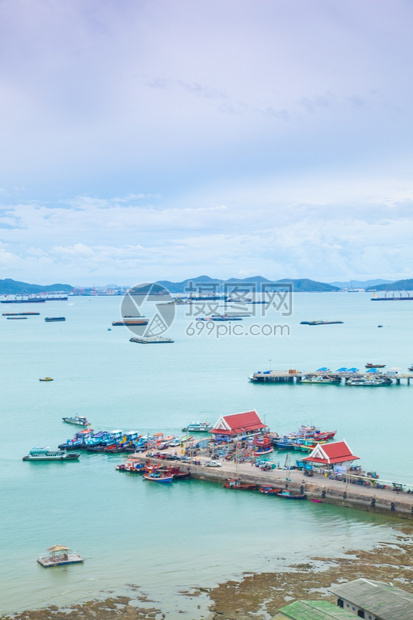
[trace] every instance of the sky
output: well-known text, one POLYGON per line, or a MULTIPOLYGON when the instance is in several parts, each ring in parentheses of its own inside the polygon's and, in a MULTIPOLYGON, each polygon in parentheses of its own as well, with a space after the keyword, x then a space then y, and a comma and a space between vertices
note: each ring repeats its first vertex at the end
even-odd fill
POLYGON ((203 274, 218 278, 263 276, 269 279, 308 278, 323 281, 382 278, 391 280, 412 277, 413 249, 413 82, 411 75, 413 55, 413 3, 407 0, 124 0, 0 0, 0 277, 42 284, 60 282, 83 286, 112 284, 129 285, 155 280, 178 281, 203 274))

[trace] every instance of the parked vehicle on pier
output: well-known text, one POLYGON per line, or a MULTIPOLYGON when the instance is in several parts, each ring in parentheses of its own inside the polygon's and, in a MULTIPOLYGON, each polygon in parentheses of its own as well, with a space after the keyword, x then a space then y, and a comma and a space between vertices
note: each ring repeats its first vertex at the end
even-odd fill
POLYGON ((222 465, 221 463, 215 460, 211 460, 205 463, 206 467, 221 467, 222 465))

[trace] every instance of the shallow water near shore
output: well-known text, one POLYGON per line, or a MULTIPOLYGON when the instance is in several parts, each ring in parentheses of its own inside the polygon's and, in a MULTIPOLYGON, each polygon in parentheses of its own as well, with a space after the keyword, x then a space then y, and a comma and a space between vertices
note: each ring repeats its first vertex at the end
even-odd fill
MULTIPOLYGON (((191 318, 186 316, 187 308, 177 307, 177 316, 167 335, 175 339, 174 345, 151 346, 129 343, 131 333, 124 327, 109 329, 113 320, 119 319, 121 298, 74 298, 66 302, 47 302, 40 316, 24 321, 8 321, 0 316, 0 335, 2 344, 1 461, 0 489, 2 501, 0 545, 5 562, 0 565, 1 613, 95 598, 108 591, 123 592, 128 583, 137 585, 167 611, 186 610, 189 618, 200 601, 184 601, 180 592, 196 586, 210 587, 246 572, 273 571, 304 560, 310 555, 336 556, 348 549, 369 548, 381 540, 391 540, 393 521, 378 515, 307 502, 291 503, 253 493, 235 493, 213 484, 194 480, 178 482, 166 488, 114 470, 122 455, 82 454, 79 463, 24 463, 20 460, 33 446, 56 446, 77 430, 61 421, 62 415, 85 414, 97 431, 102 428, 179 433, 182 427, 196 419, 216 421, 220 415, 255 409, 273 431, 288 432, 304 423, 337 430, 337 439, 345 438, 366 469, 378 471, 382 479, 412 483, 411 416, 412 385, 371 388, 335 386, 255 385, 247 382, 251 372, 268 368, 312 370, 326 365, 333 370, 342 366, 364 367, 365 362, 379 362, 405 369, 412 363, 411 326, 413 306, 406 302, 371 302, 369 294, 352 294, 296 294, 292 317, 282 317, 275 312, 265 317, 245 319, 244 324, 289 324, 291 335, 274 337, 185 335, 191 318), (86 559, 83 565, 44 569, 36 564, 36 557, 54 543, 68 544, 86 559), (343 325, 301 326, 300 320, 344 320, 343 325), (67 317, 66 323, 45 324, 44 315, 67 317), (55 378, 51 383, 38 382, 46 374, 55 378)), ((285 455, 274 455, 274 459, 284 461, 285 455)))

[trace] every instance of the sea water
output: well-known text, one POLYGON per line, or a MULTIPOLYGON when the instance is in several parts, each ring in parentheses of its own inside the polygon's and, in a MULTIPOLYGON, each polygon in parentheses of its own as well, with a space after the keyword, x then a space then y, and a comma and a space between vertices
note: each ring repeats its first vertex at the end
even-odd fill
MULTIPOLYGON (((211 483, 192 480, 161 486, 116 471, 115 466, 125 459, 122 455, 82 454, 78 463, 31 463, 20 460, 32 447, 55 446, 72 436, 77 429, 62 422, 62 416, 86 415, 94 429, 119 429, 178 434, 191 420, 215 421, 222 415, 255 409, 271 430, 281 433, 296 430, 300 424, 314 424, 326 430, 337 429, 336 439, 345 439, 365 469, 379 472, 381 479, 412 483, 412 385, 369 388, 327 385, 252 384, 247 377, 256 370, 293 368, 309 372, 325 365, 333 371, 342 366, 364 369, 366 361, 406 370, 413 362, 411 330, 413 302, 371 302, 369 294, 294 294, 292 316, 284 316, 274 308, 264 314, 258 305, 252 317, 244 319, 237 335, 225 333, 226 323, 211 331, 196 324, 188 306, 177 307, 175 319, 165 335, 174 339, 174 344, 142 345, 129 342, 132 333, 125 327, 112 327, 112 321, 120 319, 121 297, 77 297, 23 307, 19 311, 39 311, 42 315, 17 322, 0 317, 1 360, 0 545, 3 560, 0 564, 1 613, 53 604, 61 605, 124 591, 128 584, 136 584, 172 616, 179 608, 195 619, 200 612, 191 608, 180 593, 196 586, 209 587, 247 572, 274 571, 313 555, 335 556, 349 549, 366 548, 392 535, 390 522, 383 516, 307 502, 291 503, 254 493, 234 493, 211 483), (85 557, 85 564, 45 570, 36 563, 36 557, 53 544, 66 544, 85 557), (342 320, 343 324, 314 326, 300 325, 301 320, 342 320), (268 336, 259 333, 263 325, 289 327, 268 336), (66 316, 66 323, 44 323, 44 316, 66 316), (38 381, 48 374, 54 382, 38 381)), ((274 453, 273 460, 284 462, 285 454, 274 453)))

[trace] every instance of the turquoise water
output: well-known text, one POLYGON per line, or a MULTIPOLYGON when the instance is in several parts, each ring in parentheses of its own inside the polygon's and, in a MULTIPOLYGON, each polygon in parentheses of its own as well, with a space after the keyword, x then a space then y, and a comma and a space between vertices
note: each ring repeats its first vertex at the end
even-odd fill
MULTIPOLYGON (((273 431, 288 432, 307 422, 338 431, 337 438, 345 438, 365 468, 379 471, 381 479, 413 482, 411 440, 413 387, 360 388, 308 385, 255 385, 247 380, 252 372, 269 368, 311 370, 325 365, 334 370, 342 366, 364 367, 365 362, 379 362, 405 369, 413 362, 411 329, 413 305, 406 302, 371 302, 368 294, 353 294, 295 294, 293 316, 284 318, 276 313, 243 321, 243 326, 273 324, 289 325, 290 336, 245 336, 185 335, 190 320, 185 307, 177 307, 177 316, 167 335, 176 339, 173 345, 147 346, 129 343, 131 333, 123 326, 107 331, 113 320, 120 318, 120 298, 75 298, 67 302, 47 302, 45 309, 24 307, 24 311, 41 311, 41 316, 22 321, 9 321, 0 316, 0 336, 2 345, 1 394, 1 512, 0 547, 4 560, 0 565, 1 612, 89 599, 109 590, 120 591, 128 584, 136 584, 171 611, 185 608, 178 592, 194 586, 210 586, 250 571, 274 570, 313 554, 333 556, 349 548, 366 547, 391 536, 390 526, 383 517, 306 502, 295 505, 255 494, 235 493, 206 482, 184 481, 165 488, 117 472, 114 466, 124 458, 119 455, 84 454, 78 463, 22 463, 21 458, 34 446, 56 446, 76 431, 61 421, 62 415, 85 414, 95 427, 178 433, 191 419, 217 420, 219 416, 255 408, 273 431), (86 557, 84 565, 45 570, 34 561, 51 543, 67 544, 86 557), (344 320, 343 325, 299 326, 301 320, 344 320), (44 323, 44 316, 64 316, 66 323, 44 323), (51 383, 38 382, 46 374, 55 378, 51 383)), ((197 616, 189 608, 188 617, 197 616)))

